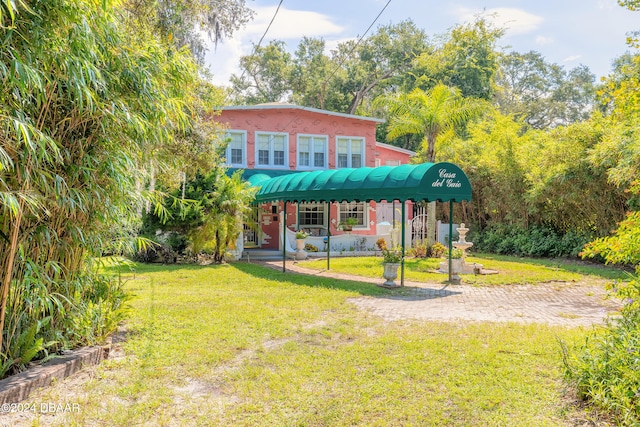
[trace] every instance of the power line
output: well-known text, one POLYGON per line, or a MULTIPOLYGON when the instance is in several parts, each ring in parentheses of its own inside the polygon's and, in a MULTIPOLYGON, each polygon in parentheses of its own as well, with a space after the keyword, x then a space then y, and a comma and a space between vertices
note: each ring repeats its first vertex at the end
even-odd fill
MULTIPOLYGON (((335 68, 332 72, 325 80, 322 85, 324 87, 337 71, 343 64, 346 59, 355 49, 361 42, 369 31, 377 21, 392 1, 388 0, 384 7, 381 10, 362 35, 358 39, 357 41, 348 53, 344 58, 335 68)), ((298 116, 298 112, 295 112, 292 119, 283 127, 283 132, 278 133, 283 133, 289 126, 292 122, 296 120, 298 116)), ((279 8, 283 1, 281 0, 276 13, 277 14, 279 8)), ((305 108, 307 107, 301 106, 303 111, 307 109, 305 108)), ((271 22, 275 19, 275 14, 274 15, 271 22)), ((261 42, 265 35, 260 39, 260 43, 261 42)), ((244 76, 244 71, 247 70, 243 70, 242 76, 244 76)), ((268 29, 268 30, 271 24, 270 22, 268 29)), ((272 140, 273 136, 269 139, 272 140)))
MULTIPOLYGON (((392 1, 388 0, 384 7, 381 10, 362 35, 359 38, 355 44, 352 48, 344 58, 335 68, 332 72, 325 80, 322 85, 323 89, 328 82, 343 64, 347 57, 351 55, 351 54, 364 38, 369 31, 377 21, 392 1)), ((294 113, 294 117, 284 126, 285 131, 291 123, 298 117, 298 113, 294 113)), ((302 106, 303 112, 307 107, 302 106)))
MULTIPOLYGON (((253 51, 251 55, 254 55, 264 39, 275 19, 284 0, 280 0, 275 12, 271 19, 271 20, 268 25, 261 37, 259 41, 254 47, 253 51)), ((239 79, 240 83, 242 81, 247 70, 248 69, 244 68, 239 79)))
POLYGON ((345 55, 341 62, 336 66, 332 72, 323 83, 322 86, 324 87, 328 82, 331 79, 346 60, 353 52, 380 17, 389 5, 392 0, 388 0, 385 5, 362 35, 357 41, 348 53, 348 55, 345 55))
MULTIPOLYGON (((346 60, 358 46, 373 26, 384 12, 391 2, 391 0, 388 0, 385 5, 360 37, 348 53, 338 65, 334 69, 330 75, 326 78, 322 85, 324 87, 346 60)), ((260 39, 259 43, 254 48, 254 54, 266 35, 277 15, 283 0, 280 0, 276 10, 267 28, 260 39)), ((284 127, 285 131, 293 121, 298 117, 298 113, 296 112, 293 117, 284 127)), ((241 75, 240 80, 244 77, 246 70, 244 69, 241 75)), ((303 112, 307 107, 302 106, 303 112)), ((272 140, 273 136, 269 139, 272 140)), ((283 132, 278 133, 284 133, 284 129, 283 132)))
POLYGON ((280 0, 280 1, 272 18, 265 31, 256 46, 256 48, 259 47, 270 28, 276 17, 283 2, 283 0, 280 0))

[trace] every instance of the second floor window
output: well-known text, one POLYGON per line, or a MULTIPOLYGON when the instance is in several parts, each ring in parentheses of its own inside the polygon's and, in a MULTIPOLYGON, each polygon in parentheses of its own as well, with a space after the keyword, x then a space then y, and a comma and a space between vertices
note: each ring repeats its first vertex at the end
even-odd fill
POLYGON ((283 167, 287 166, 287 135, 274 133, 256 133, 256 152, 257 150, 256 163, 257 166, 283 167))
POLYGON ((298 168, 315 168, 322 169, 326 168, 327 140, 327 136, 298 136, 298 168))
POLYGON ((337 168, 358 168, 364 166, 364 140, 360 138, 337 137, 337 168))
POLYGON ((226 160, 228 165, 233 166, 244 166, 246 163, 246 132, 231 131, 227 133, 228 143, 226 151, 226 160))

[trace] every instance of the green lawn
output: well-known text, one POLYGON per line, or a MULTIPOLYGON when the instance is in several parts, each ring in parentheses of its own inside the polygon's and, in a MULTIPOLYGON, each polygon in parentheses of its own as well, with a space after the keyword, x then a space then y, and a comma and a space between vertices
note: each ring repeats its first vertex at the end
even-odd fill
POLYGON ((32 402, 78 402, 82 411, 52 418, 49 413, 33 419, 33 425, 87 426, 175 425, 231 426, 551 426, 572 425, 573 419, 584 419, 584 414, 570 405, 562 395, 560 338, 570 344, 583 340, 586 330, 532 325, 477 323, 387 322, 357 309, 346 299, 359 296, 388 296, 394 293, 371 284, 283 273, 256 265, 241 263, 219 266, 136 266, 135 276, 129 273, 128 290, 133 293, 124 358, 106 360, 88 381, 71 387, 64 381, 30 398, 32 402))
MULTIPOLYGON (((461 276, 464 283, 482 285, 534 284, 554 281, 600 283, 613 280, 628 280, 628 274, 621 269, 589 263, 559 259, 554 260, 546 259, 536 259, 484 254, 475 254, 466 258, 467 264, 482 264, 484 269, 497 270, 499 274, 481 275, 466 274, 461 276)), ((368 277, 382 277, 382 257, 343 257, 345 258, 330 258, 330 270, 337 273, 344 273, 368 277)), ((442 283, 448 281, 448 275, 436 272, 444 258, 440 259, 428 258, 424 259, 416 258, 405 258, 405 280, 421 282, 442 283)), ((299 266, 320 270, 326 269, 327 265, 326 258, 300 262, 299 266)))

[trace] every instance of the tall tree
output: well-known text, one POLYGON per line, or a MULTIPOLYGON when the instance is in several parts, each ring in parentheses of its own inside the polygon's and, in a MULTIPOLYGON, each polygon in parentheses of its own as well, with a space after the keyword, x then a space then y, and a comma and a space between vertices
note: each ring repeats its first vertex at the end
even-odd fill
POLYGON ((269 94, 269 101, 290 100, 300 105, 353 114, 365 103, 370 103, 375 96, 397 85, 401 76, 411 67, 416 56, 427 48, 427 38, 424 32, 416 27, 410 20, 398 24, 379 27, 375 33, 359 42, 352 40, 341 43, 330 53, 325 52, 326 46, 323 39, 304 37, 300 42, 293 57, 287 53, 283 42, 273 40, 267 49, 257 48, 253 54, 241 58, 242 76, 232 76, 233 91, 241 95, 236 100, 254 104, 260 98, 264 103, 267 97, 255 94, 269 94), (291 88, 292 92, 288 93, 283 87, 291 88))
MULTIPOLYGON (((354 114, 365 99, 372 94, 381 93, 387 86, 397 85, 399 77, 411 68, 414 59, 428 49, 427 37, 424 31, 417 28, 410 19, 399 23, 379 27, 376 32, 362 42, 355 51, 355 56, 343 64, 347 73, 345 86, 352 98, 347 113, 354 114)), ((353 50, 349 44, 339 45, 339 50, 353 50)))
POLYGON ((336 50, 331 57, 325 53, 326 47, 324 40, 319 38, 310 38, 304 37, 299 44, 295 54, 291 78, 291 86, 293 90, 292 101, 299 105, 342 112, 347 111, 349 100, 349 94, 340 89, 346 77, 346 73, 343 68, 339 66, 336 50))
POLYGON ((49 326, 45 341, 55 341, 59 349, 74 343, 73 324, 89 324, 102 329, 105 319, 99 317, 112 282, 97 276, 87 263, 91 255, 98 255, 113 226, 123 220, 136 218, 140 199, 138 183, 146 179, 145 165, 152 162, 162 169, 179 154, 193 152, 191 142, 207 136, 193 127, 192 117, 203 107, 197 100, 209 90, 198 79, 198 69, 189 52, 175 49, 159 40, 149 27, 124 25, 119 11, 108 3, 49 0, 29 3, 2 0, 0 4, 2 28, 0 34, 0 162, 0 328, 4 327, 0 340, 0 366, 21 358, 13 353, 11 343, 23 331, 47 317, 49 326), (34 301, 36 290, 41 303, 38 310, 26 310, 25 301, 34 301), (88 304, 94 304, 99 310, 84 310, 88 304), (24 313, 37 313, 34 319, 24 313))
MULTIPOLYGON (((388 117, 387 138, 390 142, 399 137, 410 134, 416 134, 424 137, 422 159, 428 162, 436 162, 436 144, 438 137, 449 131, 465 125, 468 121, 482 113, 486 107, 484 103, 478 100, 463 98, 459 89, 448 87, 440 83, 426 92, 420 89, 416 89, 407 94, 403 93, 382 96, 376 99, 375 105, 385 108, 388 117)), ((428 245, 432 245, 435 241, 435 201, 429 203, 427 212, 428 218, 427 230, 428 236, 428 245)))
POLYGON ((618 0, 619 5, 620 5, 629 9, 630 10, 635 11, 640 10, 640 0, 618 0))
POLYGON ((209 40, 215 44, 230 36, 253 17, 253 13, 245 4, 245 0, 125 0, 123 7, 128 14, 128 19, 136 20, 139 27, 148 27, 163 39, 171 42, 177 48, 187 47, 198 61, 202 64, 207 49, 207 41, 202 37, 205 33, 209 40))
POLYGON ((459 89, 464 97, 471 97, 490 100, 493 94, 494 86, 494 77, 498 67, 498 53, 496 49, 497 40, 504 34, 503 30, 495 27, 483 17, 479 17, 474 22, 456 26, 446 34, 440 37, 441 41, 434 49, 423 52, 415 61, 415 67, 403 84, 408 91, 415 87, 427 90, 440 83, 459 89))
POLYGON ((516 119, 522 120, 534 128, 541 129, 561 125, 566 125, 587 119, 592 112, 595 102, 595 77, 586 66, 577 67, 567 72, 560 65, 547 63, 540 53, 531 51, 525 54, 514 52, 500 57, 500 69, 497 74, 494 101, 504 114, 513 114, 516 119))
POLYGON ((266 46, 254 46, 254 53, 242 57, 239 64, 243 70, 240 76, 233 74, 231 80, 235 101, 245 103, 250 105, 262 103, 285 101, 290 97, 290 77, 292 66, 292 57, 286 50, 284 42, 280 41, 272 41, 266 46))

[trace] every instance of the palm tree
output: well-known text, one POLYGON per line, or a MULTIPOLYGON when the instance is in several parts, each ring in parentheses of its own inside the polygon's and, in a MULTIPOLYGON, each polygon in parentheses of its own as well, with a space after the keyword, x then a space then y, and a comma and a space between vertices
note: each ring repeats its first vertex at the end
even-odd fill
MULTIPOLYGON (((461 97, 459 89, 449 87, 443 84, 438 84, 426 92, 418 88, 409 93, 402 93, 383 96, 376 99, 375 105, 384 107, 388 113, 387 141, 391 141, 399 137, 407 135, 422 135, 426 144, 426 161, 434 163, 436 158, 435 147, 437 138, 441 135, 452 129, 458 128, 480 113, 483 109, 483 103, 479 100, 461 97)), ((435 201, 427 203, 427 244, 432 245, 435 241, 435 201)))
POLYGON ((242 180, 242 175, 238 170, 230 176, 226 175, 221 168, 213 172, 216 174, 214 188, 210 194, 201 201, 204 212, 204 224, 190 233, 195 254, 204 248, 212 249, 215 263, 221 263, 227 250, 232 247, 241 232, 243 220, 250 210, 250 204, 254 198, 256 188, 251 187, 249 183, 242 180))

